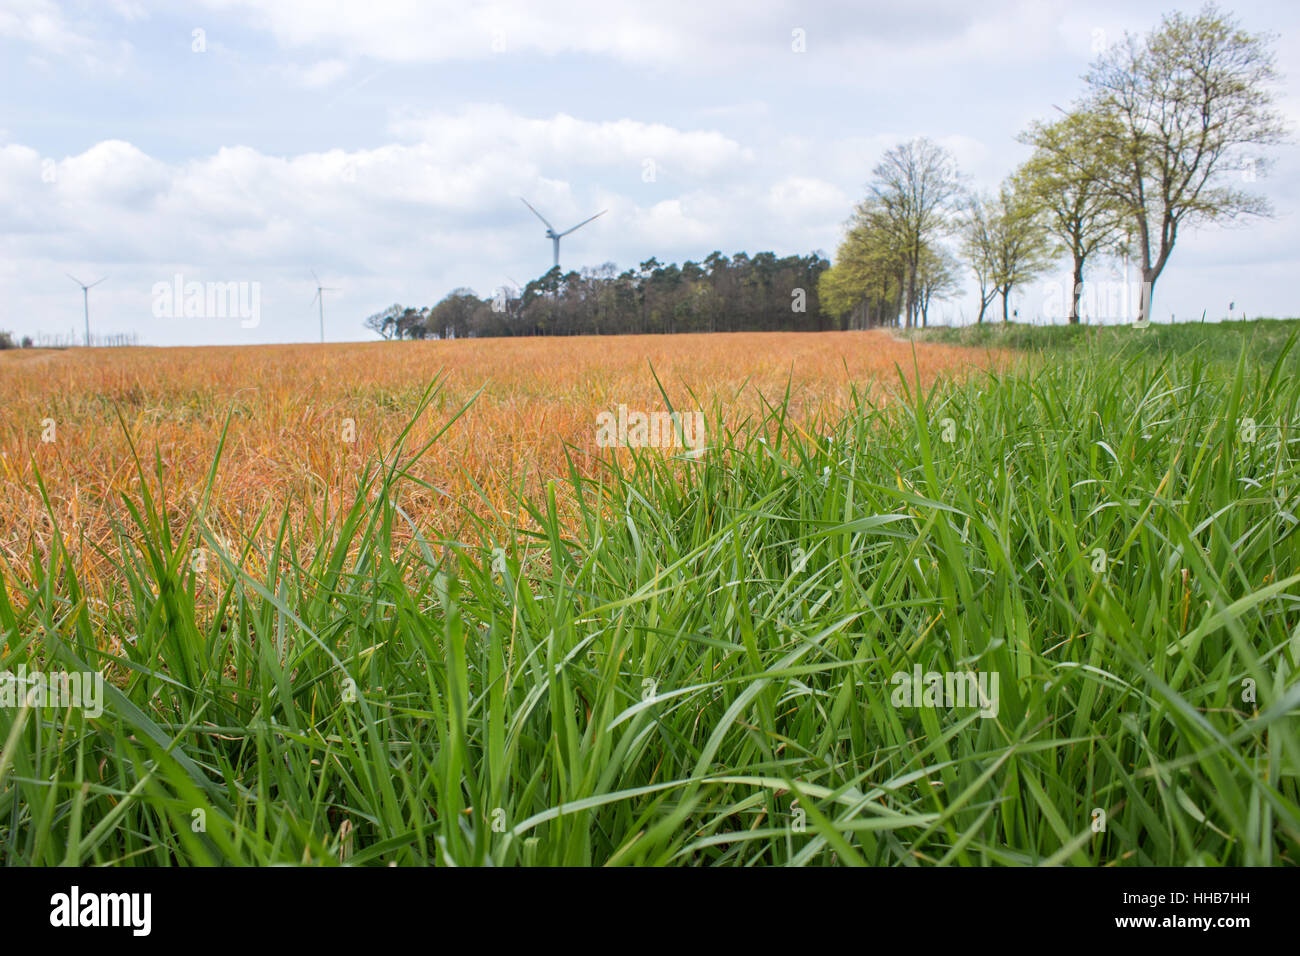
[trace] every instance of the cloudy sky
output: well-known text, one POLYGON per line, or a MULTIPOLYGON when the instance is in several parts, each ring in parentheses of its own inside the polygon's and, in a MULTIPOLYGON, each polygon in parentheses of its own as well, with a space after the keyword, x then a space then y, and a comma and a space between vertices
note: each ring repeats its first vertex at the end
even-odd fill
MULTIPOLYGON (((65 335, 83 328, 81 293, 65 274, 107 281, 90 292, 92 332, 137 334, 149 345, 310 341, 319 336, 312 269, 335 291, 326 293, 326 337, 364 340, 363 318, 393 302, 428 306, 459 285, 486 295, 503 284, 524 283, 550 267, 551 245, 518 196, 525 196, 561 229, 605 207, 610 213, 563 241, 564 267, 701 259, 713 252, 835 253, 847 217, 884 149, 913 136, 926 135, 951 149, 974 186, 993 186, 1026 156, 1015 133, 1074 100, 1097 43, 1150 29, 1173 2, 918 2, 731 0, 432 2, 425 0, 0 0, 0 330, 65 335), (179 274, 188 281, 257 283, 261 321, 156 316, 153 288, 179 274)), ((1157 289, 1157 320, 1226 313, 1229 300, 1250 315, 1297 315, 1300 156, 1288 145, 1273 151, 1274 165, 1256 184, 1276 205, 1274 220, 1183 236, 1157 289)), ((1279 107, 1300 130, 1300 4, 1240 2, 1231 6, 1248 29, 1278 33, 1279 107)), ((974 295, 942 307, 949 320, 974 317, 974 295)))

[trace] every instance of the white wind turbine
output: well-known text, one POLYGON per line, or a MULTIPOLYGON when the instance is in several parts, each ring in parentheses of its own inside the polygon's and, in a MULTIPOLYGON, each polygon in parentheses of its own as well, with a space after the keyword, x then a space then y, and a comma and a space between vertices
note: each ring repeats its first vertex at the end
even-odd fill
POLYGON ((316 294, 313 299, 313 304, 319 300, 320 330, 321 343, 325 343, 325 338, 323 314, 323 292, 328 291, 340 291, 335 287, 323 287, 320 283, 319 279, 312 269, 311 273, 316 282, 316 294))
POLYGON ((559 255, 560 239, 604 214, 607 210, 603 210, 567 230, 557 233, 548 221, 522 197, 520 197, 522 202, 546 225, 547 229, 545 235, 553 241, 553 266, 559 266, 559 255))
POLYGON ((90 347, 90 335, 88 311, 88 290, 104 281, 109 277, 107 275, 88 285, 69 273, 64 273, 82 288, 83 292, 83 302, 85 313, 86 346, 90 347))

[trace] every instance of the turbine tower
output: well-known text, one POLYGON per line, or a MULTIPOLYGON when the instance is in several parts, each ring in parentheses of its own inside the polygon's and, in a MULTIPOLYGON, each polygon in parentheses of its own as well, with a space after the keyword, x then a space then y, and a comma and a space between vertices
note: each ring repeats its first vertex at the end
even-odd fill
POLYGON ((108 276, 103 277, 88 285, 68 273, 64 273, 82 288, 83 292, 83 301, 85 313, 86 346, 90 347, 90 335, 88 311, 88 290, 106 280, 108 276))
POLYGON ((547 229, 545 235, 553 241, 553 266, 559 266, 559 255, 560 239, 604 214, 609 210, 604 210, 565 231, 557 233, 548 221, 522 197, 520 197, 522 202, 546 225, 547 229))
POLYGON ((321 286, 320 281, 313 269, 311 273, 316 282, 316 294, 313 299, 313 303, 319 300, 320 327, 321 344, 325 342, 325 338, 323 314, 323 292, 328 291, 339 291, 339 289, 332 287, 325 287, 321 286))

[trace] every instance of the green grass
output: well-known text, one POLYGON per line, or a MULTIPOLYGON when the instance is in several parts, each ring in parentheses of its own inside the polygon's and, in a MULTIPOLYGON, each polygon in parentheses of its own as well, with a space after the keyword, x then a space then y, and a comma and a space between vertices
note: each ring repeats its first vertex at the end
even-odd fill
POLYGON ((1300 861, 1300 681, 1300 541, 1296 533, 1300 386, 1284 348, 1266 365, 1243 352, 1236 363, 1079 349, 1026 369, 918 390, 901 373, 898 400, 878 406, 862 397, 840 422, 810 437, 788 423, 781 395, 760 420, 725 423, 711 410, 708 456, 688 464, 649 451, 589 482, 570 473, 528 506, 542 531, 524 534, 485 520, 475 541, 428 541, 394 502, 420 448, 396 449, 368 473, 354 503, 310 533, 282 529, 272 549, 225 549, 205 531, 203 509, 178 522, 153 473, 121 532, 117 592, 105 606, 85 601, 66 547, 31 562, 32 586, 0 586, 0 670, 108 668, 117 678, 101 718, 47 708, 0 710, 0 855, 6 864, 661 864, 772 865, 864 864, 1278 865, 1300 861), (1000 689, 996 718, 969 707, 894 707, 892 674, 922 671, 995 673, 1000 689), (204 620, 191 566, 196 546, 221 566, 220 613, 204 620), (558 518, 564 497, 580 503, 580 528, 566 535, 558 518), (108 636, 122 640, 118 659, 104 656, 108 636))
MULTIPOLYGON (((1155 323, 1141 330, 1127 325, 1058 325, 1040 326, 996 321, 957 327, 935 327, 912 332, 918 340, 974 346, 1011 348, 1054 356, 1084 351, 1097 351, 1110 357, 1120 353, 1126 357, 1140 354, 1155 360, 1171 353, 1196 355, 1209 361, 1235 363, 1244 345, 1248 356, 1255 362, 1269 364, 1276 360, 1292 334, 1300 330, 1300 319, 1256 319, 1251 321, 1155 323)), ((1300 351, 1289 354, 1288 372, 1300 372, 1300 351)))

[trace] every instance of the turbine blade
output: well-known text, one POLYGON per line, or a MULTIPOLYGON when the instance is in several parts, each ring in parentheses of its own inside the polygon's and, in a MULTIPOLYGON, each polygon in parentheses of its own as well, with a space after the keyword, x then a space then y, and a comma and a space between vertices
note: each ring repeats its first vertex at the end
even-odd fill
POLYGON ((80 286, 85 288, 85 284, 80 280, 73 276, 69 273, 64 273, 80 286))
POLYGON ((523 197, 519 197, 524 204, 547 226, 547 228, 553 231, 553 226, 533 207, 523 197))
POLYGON ((87 288, 93 287, 101 283, 110 277, 107 275, 100 279, 90 284, 87 288))
POLYGON ((568 230, 558 235, 562 236, 567 235, 604 214, 609 210, 602 210, 602 211, 572 227, 568 230))

